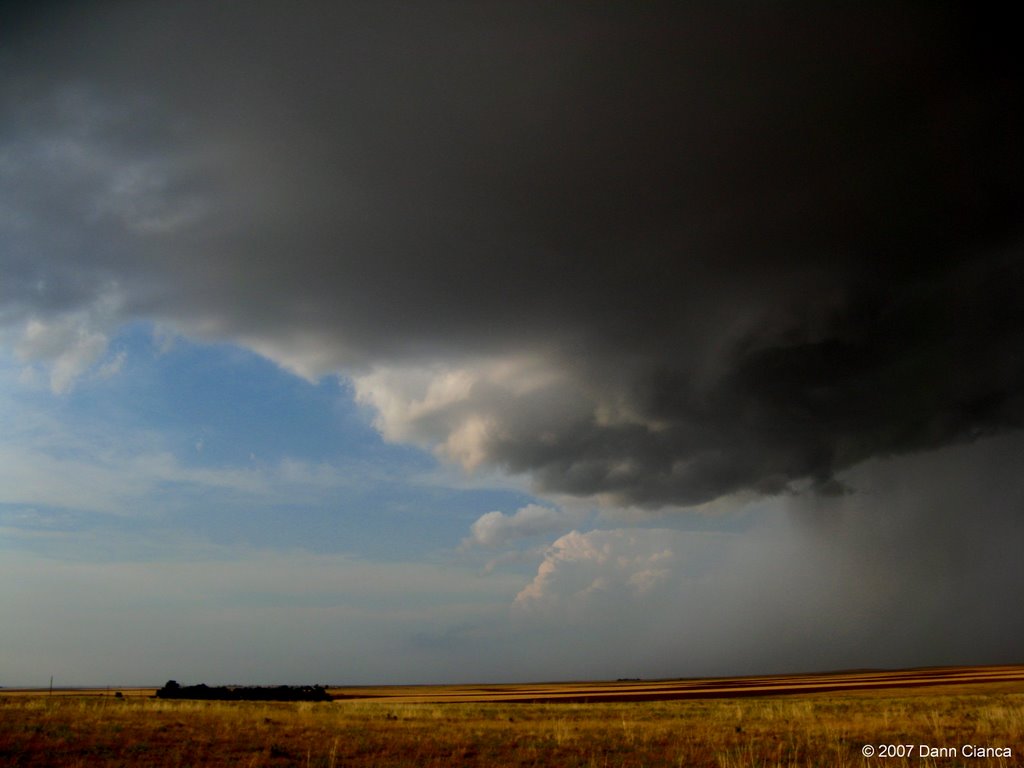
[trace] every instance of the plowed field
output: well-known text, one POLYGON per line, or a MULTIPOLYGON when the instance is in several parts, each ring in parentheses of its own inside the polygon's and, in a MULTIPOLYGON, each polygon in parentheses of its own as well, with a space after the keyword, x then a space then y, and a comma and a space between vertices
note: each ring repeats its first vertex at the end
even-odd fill
POLYGON ((671 700, 866 692, 890 689, 926 689, 933 694, 952 689, 961 692, 1024 692, 1024 666, 993 666, 989 667, 939 667, 889 671, 864 670, 815 674, 639 681, 490 685, 347 687, 330 689, 330 693, 342 700, 352 699, 414 703, 524 702, 529 703, 565 702, 664 701, 671 700))

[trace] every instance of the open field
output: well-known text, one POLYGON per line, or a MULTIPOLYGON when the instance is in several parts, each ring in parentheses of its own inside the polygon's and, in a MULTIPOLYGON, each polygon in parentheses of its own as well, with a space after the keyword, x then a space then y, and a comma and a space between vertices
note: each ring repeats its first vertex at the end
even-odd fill
POLYGON ((557 684, 537 686, 456 686, 335 689, 334 693, 366 696, 327 703, 201 702, 151 699, 148 689, 123 690, 123 698, 115 698, 113 690, 37 692, 0 690, 0 766, 485 766, 855 766, 1024 765, 1024 667, 989 667, 708 680, 557 684), (887 745, 907 746, 910 756, 864 759, 861 749, 866 745, 882 750, 887 745), (976 758, 964 754, 964 745, 996 747, 1009 756, 976 758), (946 750, 942 756, 920 755, 920 745, 946 750))
POLYGON ((505 685, 348 687, 328 689, 333 695, 344 698, 360 698, 376 701, 439 703, 444 702, 568 702, 653 701, 704 698, 732 698, 752 696, 808 694, 926 688, 933 691, 941 690, 991 692, 995 690, 1024 693, 1024 666, 991 666, 987 667, 945 667, 902 670, 864 670, 815 674, 669 680, 564 683, 505 685))

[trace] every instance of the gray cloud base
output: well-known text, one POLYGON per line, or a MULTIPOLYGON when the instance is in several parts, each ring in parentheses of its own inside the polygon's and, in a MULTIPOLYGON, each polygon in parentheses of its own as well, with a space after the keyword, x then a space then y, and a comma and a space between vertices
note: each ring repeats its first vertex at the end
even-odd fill
MULTIPOLYGON (((0 260, 0 318, 8 328, 117 303, 103 322, 148 316, 205 336, 236 339, 313 375, 524 354, 537 356, 561 378, 527 397, 476 387, 462 401, 489 425, 478 440, 483 462, 532 476, 541 489, 654 507, 698 503, 738 491, 777 492, 808 478, 826 492, 835 473, 871 457, 932 448, 1021 425, 1024 358, 1021 64, 1010 53, 1008 20, 945 6, 753 7, 452 4, 249 4, 141 3, 38 6, 9 26, 0 56, 0 260)), ((443 420, 411 431, 438 444, 447 437, 443 420)))

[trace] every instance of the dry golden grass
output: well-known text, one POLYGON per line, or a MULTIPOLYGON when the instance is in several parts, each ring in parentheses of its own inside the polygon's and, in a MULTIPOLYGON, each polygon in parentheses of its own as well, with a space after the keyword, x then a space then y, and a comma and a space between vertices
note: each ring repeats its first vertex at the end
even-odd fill
MULTIPOLYGON (((0 766, 156 766, 321 766, 330 768, 380 766, 711 766, 893 766, 1018 765, 1024 752, 1024 694, 999 692, 1000 682, 993 682, 996 692, 985 694, 923 693, 922 689, 804 695, 677 700, 521 703, 501 701, 446 702, 457 692, 465 697, 468 687, 435 688, 436 701, 409 701, 408 696, 323 703, 200 702, 159 700, 140 696, 0 695, 0 766), (1009 747, 1014 755, 1009 759, 919 758, 918 744, 961 748, 963 744, 1009 747), (860 751, 864 744, 913 744, 912 757, 865 760, 860 751)), ((497 696, 522 687, 490 686, 472 690, 497 696)), ((584 685, 542 687, 575 695, 584 685)), ((415 695, 422 700, 427 690, 415 687, 415 695)), ((637 684, 601 684, 609 689, 637 684)))
POLYGON ((780 694, 818 694, 868 692, 897 688, 907 691, 991 692, 998 689, 1003 692, 1024 692, 1024 666, 987 666, 983 667, 938 667, 901 670, 866 670, 813 674, 637 681, 443 686, 393 686, 334 688, 329 691, 337 697, 410 702, 565 702, 650 701, 701 698, 731 698, 780 694))

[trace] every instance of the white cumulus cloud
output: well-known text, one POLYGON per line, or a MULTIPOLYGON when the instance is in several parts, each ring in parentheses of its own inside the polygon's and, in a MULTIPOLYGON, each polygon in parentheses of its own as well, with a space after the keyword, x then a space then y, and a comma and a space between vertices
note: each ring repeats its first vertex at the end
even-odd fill
POLYGON ((508 355, 444 365, 418 366, 381 366, 353 378, 358 401, 373 407, 377 413, 375 424, 386 439, 413 443, 434 449, 439 456, 458 463, 468 470, 474 469, 493 457, 496 444, 513 444, 524 431, 555 439, 558 424, 590 413, 593 407, 565 371, 551 365, 540 355, 508 355))
POLYGON ((584 533, 575 530, 559 538, 548 548, 532 582, 521 590, 515 600, 516 605, 522 607, 562 606, 572 608, 574 604, 585 603, 594 595, 637 597, 681 575, 678 546, 688 534, 663 529, 617 529, 613 530, 596 530, 584 533))
POLYGON ((494 511, 487 512, 475 521, 471 527, 471 535, 463 540, 463 547, 480 546, 490 548, 499 548, 519 539, 529 538, 562 529, 579 520, 579 515, 536 504, 529 504, 510 514, 494 511))

